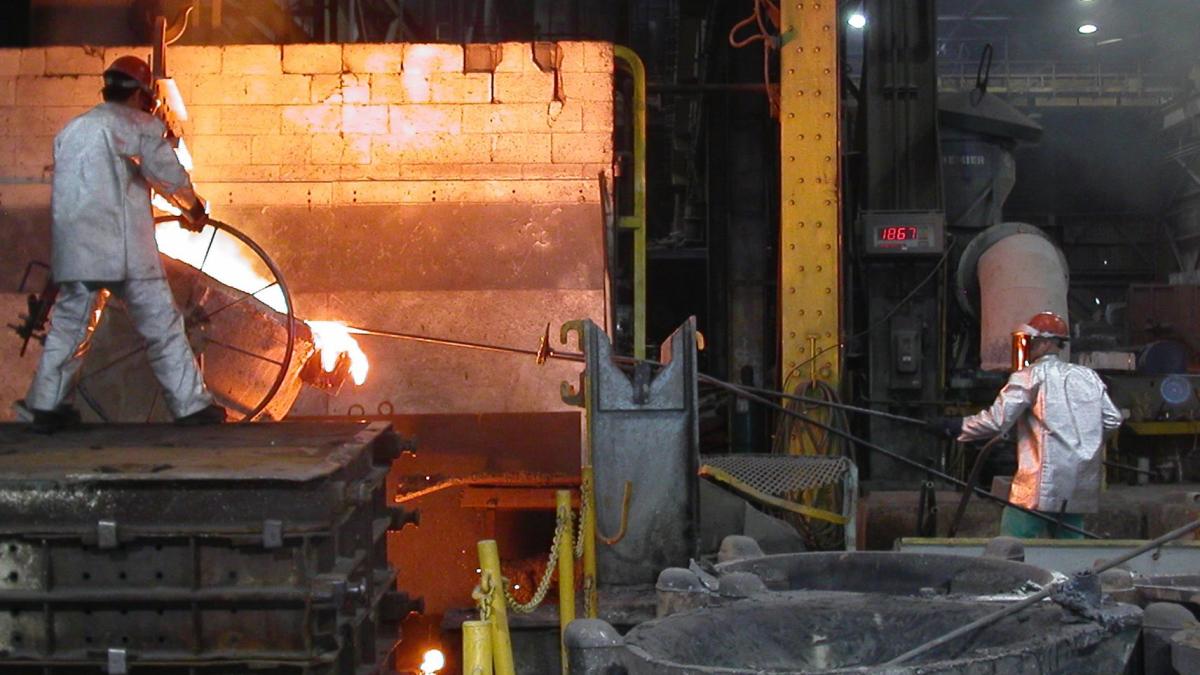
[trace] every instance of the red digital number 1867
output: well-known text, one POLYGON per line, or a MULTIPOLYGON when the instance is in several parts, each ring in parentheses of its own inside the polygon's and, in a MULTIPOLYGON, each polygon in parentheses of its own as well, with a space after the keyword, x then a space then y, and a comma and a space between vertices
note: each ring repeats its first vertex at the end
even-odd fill
POLYGON ((918 233, 918 228, 911 226, 895 226, 882 228, 880 232, 880 239, 884 241, 908 241, 917 239, 918 233))

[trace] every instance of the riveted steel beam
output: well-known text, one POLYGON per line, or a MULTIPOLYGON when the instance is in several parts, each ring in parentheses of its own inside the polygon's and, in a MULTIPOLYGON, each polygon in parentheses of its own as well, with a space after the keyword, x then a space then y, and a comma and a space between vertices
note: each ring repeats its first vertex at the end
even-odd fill
POLYGON ((841 265, 839 80, 836 1, 787 0, 782 4, 780 107, 781 192, 780 275, 781 382, 786 390, 800 380, 818 379, 836 386, 840 378, 841 265))

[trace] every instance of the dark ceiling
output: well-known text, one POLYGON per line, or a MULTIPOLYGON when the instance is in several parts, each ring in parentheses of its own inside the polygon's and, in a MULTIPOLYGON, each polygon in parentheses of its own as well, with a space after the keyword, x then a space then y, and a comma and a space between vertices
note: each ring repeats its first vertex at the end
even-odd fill
POLYGON ((1154 70, 1178 72, 1200 63, 1200 0, 938 0, 939 36, 952 58, 960 50, 971 51, 970 43, 982 41, 992 41, 999 55, 1018 60, 1081 61, 1108 63, 1138 64, 1154 70), (1079 34, 1078 27, 1091 23, 1099 29, 1091 35, 1079 34))

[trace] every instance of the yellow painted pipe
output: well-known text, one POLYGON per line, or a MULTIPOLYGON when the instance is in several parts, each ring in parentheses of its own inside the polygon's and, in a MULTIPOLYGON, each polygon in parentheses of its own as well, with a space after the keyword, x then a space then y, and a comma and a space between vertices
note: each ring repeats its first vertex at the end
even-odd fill
POLYGON ((585 595, 585 607, 587 618, 598 618, 598 588, 596 556, 595 511, 595 496, 593 466, 586 465, 581 468, 581 498, 586 507, 581 511, 583 546, 583 591, 585 595))
POLYGON ((507 618, 507 610, 497 544, 495 540, 482 540, 477 544, 481 573, 481 587, 485 590, 490 611, 490 634, 495 675, 516 675, 507 618))
POLYGON ((575 617, 574 558, 574 546, 572 528, 572 499, 570 490, 557 490, 556 495, 556 505, 558 522, 566 523, 559 541, 558 570, 559 582, 558 587, 560 631, 561 672, 566 673, 568 669, 567 654, 564 640, 566 627, 575 617))
POLYGON ((619 219, 619 226, 633 231, 634 241, 633 251, 634 297, 634 356, 638 359, 646 359, 646 316, 647 219, 646 158, 647 120, 646 71, 642 60, 632 49, 619 45, 614 45, 614 59, 616 64, 630 74, 633 80, 632 122, 634 159, 633 164, 633 215, 619 219))
POLYGON ((493 660, 491 648, 490 624, 485 621, 465 621, 462 625, 463 643, 462 641, 463 667, 462 671, 464 675, 493 675, 493 660))

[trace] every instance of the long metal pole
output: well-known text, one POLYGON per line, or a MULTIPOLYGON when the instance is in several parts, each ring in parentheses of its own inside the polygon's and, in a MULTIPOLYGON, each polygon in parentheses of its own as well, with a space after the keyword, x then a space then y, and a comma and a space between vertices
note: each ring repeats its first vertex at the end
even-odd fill
MULTIPOLYGON (((743 390, 755 393, 786 400, 792 400, 808 404, 864 414, 922 427, 928 427, 927 421, 921 419, 838 402, 814 398, 745 385, 739 385, 743 390)), ((1129 465, 1108 460, 1104 460, 1105 465, 1113 468, 1131 471, 1147 475, 1154 475, 1154 472, 1129 465)))
MULTIPOLYGON (((973 486, 977 484, 987 458, 993 448, 1003 436, 997 435, 985 443, 979 451, 967 480, 967 484, 973 486)), ((972 492, 971 490, 964 490, 947 533, 947 537, 954 538, 965 514, 972 492)))
MULTIPOLYGON (((904 653, 888 662, 883 666, 898 666, 938 647, 1016 613, 1049 597, 1064 584, 1070 581, 1051 584, 1039 592, 1020 601, 970 623, 904 653)), ((1092 574, 1100 574, 1200 528, 1200 520, 1196 520, 1147 543, 1128 553, 1109 561, 1092 571, 1092 574)))
MULTIPOLYGON (((698 380, 730 391, 742 397, 803 421, 863 447, 915 468, 959 487, 972 489, 983 498, 1011 507, 1048 522, 1058 523, 1058 519, 1012 503, 978 487, 972 486, 947 474, 869 442, 845 431, 826 424, 754 393, 749 389, 702 373, 697 375, 698 380)), ((584 355, 579 353, 536 350, 441 338, 436 338, 392 331, 384 331, 351 326, 352 331, 362 334, 494 352, 507 353, 579 362, 584 360, 584 355)), ((1062 522, 1061 527, 1093 539, 1102 539, 1099 535, 1062 522)), ((632 363, 638 361, 634 358, 614 356, 612 360, 623 363, 632 363)), ((862 412, 879 412, 868 409, 857 408, 862 412)), ((903 418, 913 422, 919 422, 914 418, 903 418)), ((779 395, 778 391, 771 394, 779 395)))
MULTIPOLYGON (((495 345, 491 344, 445 338, 439 338, 401 332, 373 329, 356 326, 348 326, 351 332, 357 334, 410 341, 484 351, 532 356, 537 356, 539 351, 531 349, 495 345)), ((564 356, 552 352, 551 358, 564 358, 564 356)), ((581 360, 582 354, 579 359, 566 358, 566 360, 581 360)))
MULTIPOLYGON (((842 430, 787 408, 774 402, 744 390, 741 386, 732 384, 700 373, 698 379, 734 392, 747 399, 794 417, 865 448, 922 471, 929 475, 966 489, 970 489, 980 496, 991 501, 1006 505, 1048 522, 1057 523, 1059 519, 1012 503, 978 487, 972 486, 945 473, 860 438, 842 430)), ((1093 539, 1102 539, 1097 534, 1063 523, 1061 527, 1093 539)))
POLYGON ((768 389, 744 385, 738 385, 745 391, 768 396, 847 411, 860 413, 909 424, 920 426, 928 426, 925 420, 848 404, 781 392, 768 389))

